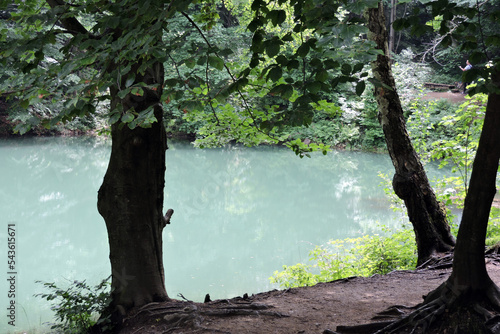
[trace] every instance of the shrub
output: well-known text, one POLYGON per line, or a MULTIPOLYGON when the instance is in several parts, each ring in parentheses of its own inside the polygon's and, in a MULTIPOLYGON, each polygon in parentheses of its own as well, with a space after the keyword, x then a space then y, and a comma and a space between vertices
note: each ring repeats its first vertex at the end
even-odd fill
POLYGON ((326 246, 317 246, 309 253, 311 265, 301 263, 290 266, 283 266, 283 272, 275 271, 270 279, 271 283, 278 283, 282 287, 286 288, 302 286, 310 286, 320 282, 326 282, 353 276, 370 276, 374 274, 385 274, 394 270, 413 269, 416 265, 417 257, 413 231, 407 227, 394 232, 384 227, 385 236, 376 235, 340 240, 330 240, 326 246))
POLYGON ((110 287, 109 277, 92 288, 84 281, 75 281, 66 289, 60 288, 53 283, 46 283, 39 281, 36 282, 41 284, 52 292, 48 293, 34 295, 37 297, 56 302, 51 308, 55 313, 55 317, 58 323, 51 324, 51 328, 58 333, 73 334, 83 333, 87 332, 91 327, 97 324, 102 326, 103 330, 110 330, 110 318, 102 318, 97 320, 99 316, 105 309, 108 305, 110 301, 109 287, 110 287))

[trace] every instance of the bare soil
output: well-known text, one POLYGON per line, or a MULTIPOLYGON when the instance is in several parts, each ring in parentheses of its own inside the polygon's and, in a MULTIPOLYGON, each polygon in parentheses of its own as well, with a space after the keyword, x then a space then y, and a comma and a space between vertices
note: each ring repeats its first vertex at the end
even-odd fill
MULTIPOLYGON (((302 333, 334 333, 338 326, 366 324, 372 322, 375 315, 394 305, 414 306, 422 302, 424 296, 445 281, 451 272, 450 268, 437 270, 396 271, 386 275, 376 275, 368 278, 357 277, 319 284, 315 286, 272 291, 226 300, 218 300, 206 303, 195 303, 187 301, 174 301, 167 303, 154 303, 137 310, 125 321, 123 330, 119 333, 131 334, 136 333, 235 333, 281 333, 285 334, 302 333)), ((500 266, 498 262, 487 260, 488 272, 495 283, 500 284, 500 266)), ((391 316, 384 318, 375 321, 389 321, 391 316)))
POLYGON ((453 103, 460 104, 466 101, 465 95, 459 92, 455 92, 448 91, 444 92, 428 92, 423 95, 423 99, 436 99, 434 100, 444 99, 448 100, 453 103))

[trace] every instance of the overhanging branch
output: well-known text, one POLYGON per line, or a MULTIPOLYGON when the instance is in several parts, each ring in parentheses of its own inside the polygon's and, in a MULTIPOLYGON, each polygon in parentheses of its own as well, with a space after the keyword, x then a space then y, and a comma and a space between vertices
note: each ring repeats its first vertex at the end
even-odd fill
MULTIPOLYGON (((59 18, 59 21, 63 27, 67 30, 67 32, 74 35, 79 34, 85 34, 91 36, 89 32, 76 18, 72 17, 68 17, 66 18, 59 18)), ((53 9, 60 7, 69 7, 68 4, 61 0, 46 0, 47 4, 53 9)))

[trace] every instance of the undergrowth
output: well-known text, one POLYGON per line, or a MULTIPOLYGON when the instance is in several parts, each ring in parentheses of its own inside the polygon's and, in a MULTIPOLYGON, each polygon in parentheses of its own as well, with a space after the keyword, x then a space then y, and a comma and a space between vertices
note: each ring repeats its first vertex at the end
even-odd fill
POLYGON ((416 248, 413 231, 409 228, 393 230, 384 227, 383 231, 388 235, 367 235, 357 238, 349 238, 341 240, 331 240, 324 246, 316 246, 309 254, 309 264, 300 263, 290 266, 283 266, 283 271, 275 271, 270 279, 272 283, 277 283, 284 288, 315 285, 320 282, 326 282, 354 276, 370 276, 374 274, 385 274, 395 270, 414 269, 417 261, 416 248))
POLYGON ((58 322, 49 324, 54 333, 75 334, 86 333, 94 325, 99 324, 103 330, 111 329, 110 324, 111 322, 109 318, 98 318, 108 305, 110 301, 110 276, 94 286, 90 286, 84 281, 74 281, 68 288, 61 288, 52 282, 45 282, 37 281, 51 292, 34 295, 53 303, 52 309, 55 313, 55 320, 58 322))
MULTIPOLYGON (((392 230, 388 228, 382 228, 386 235, 367 235, 356 238, 348 238, 340 240, 330 240, 325 246, 316 246, 309 254, 309 261, 305 263, 300 263, 290 266, 284 265, 282 271, 276 271, 270 278, 271 283, 277 283, 283 288, 289 288, 314 285, 321 282, 328 282, 344 278, 356 276, 371 276, 375 274, 386 274, 395 270, 414 270, 417 262, 417 254, 415 238, 411 225, 406 225, 399 229, 392 230)), ((493 208, 486 238, 486 246, 492 246, 500 244, 500 208, 493 208)), ((458 230, 457 225, 452 225, 451 229, 454 236, 458 230)))

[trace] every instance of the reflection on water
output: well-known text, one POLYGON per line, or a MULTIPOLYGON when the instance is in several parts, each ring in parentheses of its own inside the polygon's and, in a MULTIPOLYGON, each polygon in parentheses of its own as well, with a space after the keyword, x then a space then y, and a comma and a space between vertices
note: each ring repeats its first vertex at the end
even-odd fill
MULTIPOLYGON (((275 147, 253 148, 227 147, 223 149, 202 150, 194 149, 187 143, 170 143, 167 158, 165 209, 173 208, 175 213, 164 231, 164 254, 167 292, 175 299, 179 293, 192 300, 201 301, 207 292, 214 300, 277 288, 269 283, 268 277, 283 265, 306 261, 312 245, 325 243, 332 238, 353 237, 378 231, 378 224, 395 225, 399 217, 391 211, 379 183, 378 172, 392 173, 392 167, 386 155, 354 152, 333 152, 327 156, 317 155, 310 159, 299 159, 289 150, 275 147)), ((108 162, 110 147, 108 140, 92 138, 26 138, 0 141, 0 211, 2 215, 0 242, 5 246, 7 223, 15 223, 17 228, 18 260, 18 329, 36 328, 50 319, 49 305, 32 295, 42 292, 41 286, 34 283, 35 279, 64 285, 72 281, 85 279, 93 285, 109 275, 108 247, 105 225, 97 211, 97 193, 108 162)), ((7 291, 7 281, 1 280, 0 293, 7 291)), ((6 248, 2 247, 0 257, 6 260, 6 248)), ((1 322, 0 331, 12 330, 1 322)))

